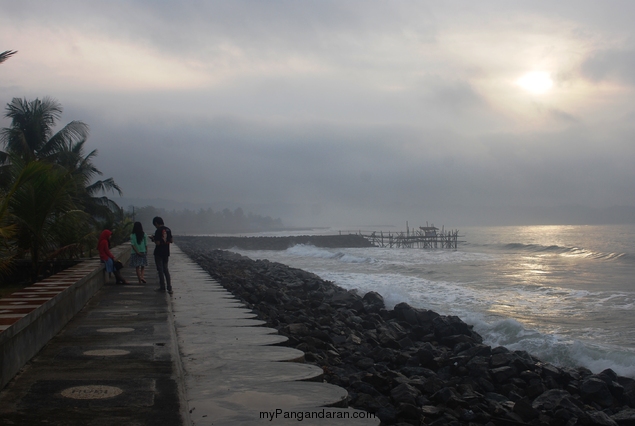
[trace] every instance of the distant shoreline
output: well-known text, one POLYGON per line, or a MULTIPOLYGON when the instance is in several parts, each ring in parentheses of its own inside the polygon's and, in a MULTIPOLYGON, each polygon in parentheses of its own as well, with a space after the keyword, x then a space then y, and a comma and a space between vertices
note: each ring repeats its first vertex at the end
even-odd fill
POLYGON ((318 235, 284 236, 277 237, 269 236, 239 237, 225 236, 184 236, 186 235, 174 236, 177 243, 181 241, 192 244, 195 241, 204 241, 205 247, 213 249, 228 249, 235 248, 247 250, 285 250, 295 245, 301 244, 310 245, 327 248, 354 248, 375 247, 367 239, 359 235, 351 234, 343 235, 318 235))

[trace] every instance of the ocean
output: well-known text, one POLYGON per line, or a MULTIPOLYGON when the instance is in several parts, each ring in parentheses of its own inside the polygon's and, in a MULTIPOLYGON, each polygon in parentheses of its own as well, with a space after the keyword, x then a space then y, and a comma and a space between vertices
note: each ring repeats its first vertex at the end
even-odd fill
MULTIPOLYGON (((538 226, 474 227, 459 229, 463 241, 456 250, 447 250, 381 248, 329 249, 300 245, 281 251, 262 251, 232 250, 254 259, 266 259, 312 272, 347 289, 356 289, 362 294, 372 290, 381 294, 389 308, 401 302, 447 315, 456 315, 473 326, 488 345, 506 347, 512 350, 525 350, 541 359, 559 366, 584 366, 597 373, 609 367, 622 376, 635 377, 635 329, 632 322, 635 309, 635 225, 604 225, 600 226, 538 226)), ((337 234, 339 229, 320 230, 316 234, 337 234)), ((379 230, 366 228, 362 232, 379 230)))

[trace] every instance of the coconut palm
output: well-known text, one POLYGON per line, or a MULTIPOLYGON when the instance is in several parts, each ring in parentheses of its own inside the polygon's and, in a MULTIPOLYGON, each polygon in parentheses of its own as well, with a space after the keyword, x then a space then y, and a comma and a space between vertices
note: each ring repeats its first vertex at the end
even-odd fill
POLYGON ((15 255, 14 245, 15 241, 14 238, 17 232, 17 224, 10 222, 10 216, 8 212, 8 202, 9 198, 3 193, 0 197, 0 276, 7 274, 11 269, 12 262, 15 255))
POLYGON ((18 159, 12 163, 12 171, 14 175, 13 184, 0 207, 0 213, 8 211, 10 220, 16 226, 15 237, 15 244, 18 251, 30 253, 33 278, 36 278, 42 254, 48 254, 61 248, 56 238, 60 230, 61 225, 70 223, 69 219, 73 218, 75 223, 81 223, 82 218, 87 215, 81 210, 76 208, 71 196, 73 192, 74 184, 73 178, 69 172, 53 164, 40 161, 34 161, 22 165, 18 159))
POLYGON ((95 177, 102 174, 94 165, 92 161, 97 154, 95 149, 86 155, 84 148, 88 134, 88 126, 80 121, 73 121, 54 134, 54 128, 62 113, 62 106, 50 97, 31 101, 15 98, 7 105, 5 117, 11 118, 11 126, 0 131, 0 140, 6 152, 0 152, 0 193, 3 197, 4 213, 0 210, 0 227, 14 225, 6 230, 13 231, 15 243, 12 248, 17 249, 17 255, 29 253, 33 267, 32 272, 36 277, 39 264, 43 256, 55 256, 70 249, 77 249, 81 253, 83 247, 94 246, 97 231, 101 231, 100 225, 104 220, 112 221, 120 210, 116 203, 101 194, 110 191, 121 194, 121 189, 112 178, 94 181, 95 177))
POLYGON ((5 61, 10 57, 16 53, 17 53, 17 51, 13 51, 7 50, 8 51, 1 52, 0 55, 0 63, 4 62, 5 61))
POLYGON ((53 130, 56 123, 61 117, 63 109, 60 103, 50 97, 46 97, 41 100, 37 99, 30 101, 16 97, 7 105, 5 117, 11 119, 11 127, 2 129, 0 133, 0 140, 6 148, 7 152, 17 155, 26 162, 38 159, 43 160, 52 160, 64 145, 84 140, 88 137, 88 126, 80 121, 72 121, 53 135, 53 130))
POLYGON ((92 182, 94 177, 103 175, 103 173, 94 165, 92 161, 96 156, 98 151, 94 150, 87 154, 84 151, 85 140, 65 143, 56 155, 56 164, 62 166, 72 174, 77 184, 76 199, 77 203, 81 205, 85 211, 95 218, 102 218, 109 217, 120 209, 118 205, 107 197, 98 195, 110 192, 117 193, 121 196, 122 192, 121 188, 116 184, 113 178, 109 178, 92 182))
MULTIPOLYGON (((42 160, 57 164, 70 171, 76 182, 75 201, 86 211, 94 217, 103 217, 119 210, 119 206, 107 197, 98 195, 111 191, 122 195, 121 189, 112 178, 91 182, 94 177, 103 174, 91 162, 97 154, 97 149, 85 155, 84 146, 89 133, 87 125, 80 121, 73 121, 53 135, 53 129, 63 110, 61 105, 53 99, 46 97, 41 100, 28 101, 25 99, 15 98, 7 105, 5 117, 11 118, 11 127, 0 130, 0 140, 4 145, 7 152, 0 154, 0 164, 7 164, 9 155, 16 156, 26 163, 35 160, 42 160)), ((0 170, 0 186, 6 186, 7 173, 0 170)))

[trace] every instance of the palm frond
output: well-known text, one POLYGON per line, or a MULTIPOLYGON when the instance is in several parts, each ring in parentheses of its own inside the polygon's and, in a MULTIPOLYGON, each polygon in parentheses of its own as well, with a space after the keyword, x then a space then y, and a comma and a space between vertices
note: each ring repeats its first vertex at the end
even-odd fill
POLYGON ((108 179, 97 181, 90 185, 86 187, 88 194, 93 195, 99 192, 103 192, 105 193, 110 191, 117 192, 121 197, 123 194, 121 188, 115 183, 113 178, 108 178, 108 179))
POLYGON ((63 110, 61 104, 52 98, 46 97, 41 100, 37 99, 30 101, 20 98, 13 98, 11 102, 7 104, 5 117, 11 119, 11 125, 10 129, 3 129, 2 136, 3 141, 9 150, 19 153, 25 158, 34 159, 39 152, 47 143, 51 135, 56 122, 60 119, 63 110))
POLYGON ((80 121, 72 121, 50 138, 47 142, 42 145, 38 151, 39 156, 44 157, 59 151, 65 146, 80 142, 85 142, 89 135, 89 129, 88 125, 80 121))
POLYGON ((114 201, 105 196, 101 196, 103 197, 92 197, 92 201, 94 205, 108 208, 111 212, 117 212, 121 210, 121 207, 114 201))
POLYGON ((6 50, 8 51, 1 52, 0 55, 0 63, 2 63, 8 59, 10 57, 16 53, 18 52, 16 51, 6 50))

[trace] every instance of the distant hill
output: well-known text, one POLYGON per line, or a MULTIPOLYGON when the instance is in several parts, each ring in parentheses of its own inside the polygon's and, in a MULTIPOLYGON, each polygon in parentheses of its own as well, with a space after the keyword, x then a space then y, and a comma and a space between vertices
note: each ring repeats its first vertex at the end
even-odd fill
POLYGON ((241 208, 233 210, 225 209, 221 211, 215 211, 211 208, 194 210, 185 209, 177 210, 169 210, 152 206, 130 208, 129 212, 134 212, 134 220, 142 223, 147 232, 153 230, 151 226, 153 217, 158 216, 162 217, 166 225, 171 228, 174 234, 207 234, 249 232, 272 231, 282 229, 283 225, 281 219, 273 219, 267 216, 262 216, 250 213, 245 214, 241 208))

